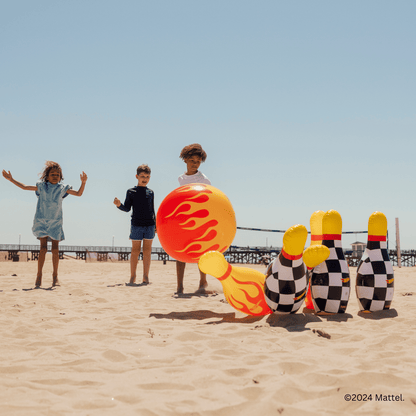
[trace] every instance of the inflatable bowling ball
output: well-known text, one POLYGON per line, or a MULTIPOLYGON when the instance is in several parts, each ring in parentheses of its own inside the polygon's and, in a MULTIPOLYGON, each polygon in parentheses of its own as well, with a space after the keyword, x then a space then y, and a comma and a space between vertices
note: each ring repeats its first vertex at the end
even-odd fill
POLYGON ((236 233, 236 223, 234 210, 227 196, 218 189, 210 185, 194 183, 182 186, 176 189, 166 196, 158 209, 156 221, 158 238, 165 251, 176 260, 187 263, 197 263, 199 259, 204 253, 214 250, 223 252, 231 245, 236 233))

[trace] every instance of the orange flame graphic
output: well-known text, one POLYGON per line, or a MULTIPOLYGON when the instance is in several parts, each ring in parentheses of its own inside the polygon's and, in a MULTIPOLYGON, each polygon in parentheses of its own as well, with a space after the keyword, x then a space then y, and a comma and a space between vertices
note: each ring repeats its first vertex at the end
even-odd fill
POLYGON ((247 314, 257 316, 262 316, 272 313, 266 302, 264 293, 265 275, 259 271, 250 268, 233 266, 227 262, 223 254, 215 251, 210 251, 201 256, 198 263, 200 269, 203 273, 210 274, 218 279, 222 284, 224 291, 224 295, 229 304, 236 309, 247 314))
POLYGON ((296 302, 300 300, 304 297, 305 297, 306 293, 306 288, 305 291, 302 292, 298 297, 294 297, 294 301, 296 302))
POLYGON ((168 254, 178 260, 186 262, 197 262, 200 256, 208 251, 215 250, 222 252, 228 248, 234 237, 236 229, 234 212, 228 198, 219 190, 209 185, 201 184, 190 184, 178 188, 167 196, 159 208, 157 216, 157 228, 159 240, 168 254))
POLYGON ((229 304, 238 310, 249 315, 260 316, 271 314, 272 312, 266 302, 264 294, 264 282, 263 285, 257 282, 239 280, 231 274, 227 281, 227 288, 226 286, 226 282, 223 283, 224 290, 224 294, 229 304), (234 290, 229 291, 229 286, 235 286, 234 290), (239 290, 236 290, 237 286, 239 290))

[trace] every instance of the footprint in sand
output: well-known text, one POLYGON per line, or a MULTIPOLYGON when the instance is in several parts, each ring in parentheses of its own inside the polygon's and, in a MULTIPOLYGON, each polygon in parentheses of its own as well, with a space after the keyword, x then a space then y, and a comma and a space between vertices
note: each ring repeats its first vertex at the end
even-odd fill
POLYGON ((102 354, 104 358, 108 360, 108 361, 117 362, 123 362, 127 360, 128 358, 123 354, 118 351, 114 350, 107 350, 102 354))

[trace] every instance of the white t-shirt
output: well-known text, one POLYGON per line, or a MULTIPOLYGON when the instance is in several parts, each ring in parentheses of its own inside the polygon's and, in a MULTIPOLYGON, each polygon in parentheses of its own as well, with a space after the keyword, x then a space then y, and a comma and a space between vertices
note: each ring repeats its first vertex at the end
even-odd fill
POLYGON ((179 176, 178 180, 180 185, 181 186, 192 183, 202 183, 206 184, 211 185, 211 184, 210 180, 201 172, 199 170, 196 174, 192 175, 188 175, 185 173, 179 176))

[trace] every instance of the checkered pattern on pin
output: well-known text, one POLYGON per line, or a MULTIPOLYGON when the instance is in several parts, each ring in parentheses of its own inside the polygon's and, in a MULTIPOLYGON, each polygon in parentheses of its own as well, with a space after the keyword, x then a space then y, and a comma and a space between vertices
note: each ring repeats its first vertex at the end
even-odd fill
POLYGON ((341 240, 323 240, 322 244, 326 246, 330 249, 330 254, 327 260, 316 266, 313 270, 311 280, 311 291, 313 304, 316 312, 339 313, 344 313, 348 304, 350 293, 350 278, 349 269, 343 253, 341 240))
POLYGON ((289 260, 281 253, 274 261, 271 267, 272 274, 266 278, 265 285, 265 298, 268 305, 273 312, 284 313, 295 313, 301 306, 306 296, 306 292, 309 280, 306 267, 301 258, 296 260, 289 260))
POLYGON ((390 308, 394 293, 394 277, 393 268, 388 255, 386 241, 368 241, 367 247, 357 268, 356 289, 357 298, 360 310, 365 310, 373 312, 390 308))

